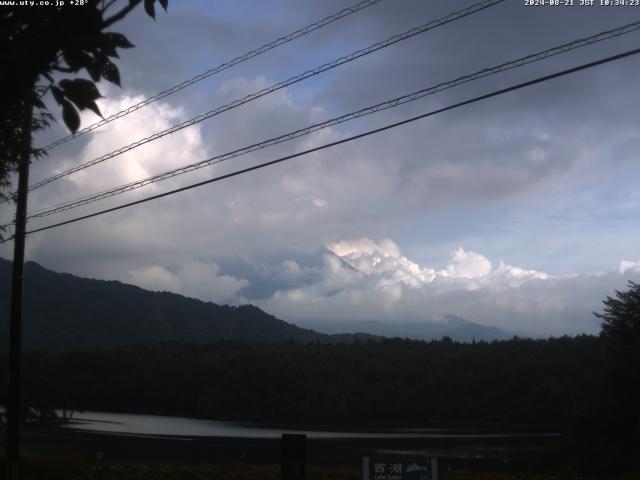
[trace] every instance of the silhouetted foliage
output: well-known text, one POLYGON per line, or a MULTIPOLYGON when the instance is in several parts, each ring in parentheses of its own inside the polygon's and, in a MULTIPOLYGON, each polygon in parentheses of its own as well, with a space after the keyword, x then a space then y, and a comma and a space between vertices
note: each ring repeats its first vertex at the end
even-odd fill
POLYGON ((640 355, 640 350, 637 348, 640 344, 640 285, 630 280, 628 291, 616 291, 616 298, 608 297, 603 301, 605 306, 603 314, 594 313, 602 322, 600 336, 612 345, 618 346, 614 349, 617 354, 622 353, 625 360, 634 360, 637 362, 640 356, 628 356, 628 354, 634 352, 640 355))
POLYGON ((515 340, 464 344, 447 341, 422 342, 398 339, 348 344, 288 344, 254 344, 223 342, 207 345, 188 345, 173 343, 151 346, 127 347, 111 350, 30 354, 25 360, 25 377, 32 375, 33 382, 25 387, 25 395, 45 395, 57 408, 149 413, 245 421, 339 425, 476 427, 515 428, 555 431, 564 429, 584 403, 603 362, 601 343, 596 336, 541 340, 515 340))
POLYGON ((630 281, 628 291, 616 291, 615 297, 606 297, 602 314, 594 314, 603 322, 600 335, 603 342, 605 351, 603 374, 600 381, 600 390, 596 393, 597 401, 590 418, 584 420, 589 426, 585 428, 586 440, 595 451, 593 456, 597 461, 597 467, 603 471, 615 472, 620 471, 640 471, 640 285, 630 281))
MULTIPOLYGON (((97 0, 83 0, 83 4, 75 6, 26 6, 0 9, 0 125, 0 198, 6 198, 11 172, 15 171, 21 157, 28 132, 24 127, 24 118, 28 108, 34 107, 32 130, 37 131, 49 126, 54 117, 47 110, 43 97, 50 92, 61 110, 64 123, 74 134, 81 125, 78 111, 89 109, 100 115, 96 100, 101 96, 94 82, 98 82, 102 79, 120 86, 120 74, 112 58, 118 58, 117 49, 134 47, 132 43, 122 34, 105 31, 139 5, 143 0, 107 1, 97 0), (77 75, 85 73, 91 78, 58 78, 64 74, 77 75)), ((167 0, 144 0, 144 7, 148 15, 155 18, 155 6, 156 1, 166 10, 168 4, 167 0)), ((32 156, 41 156, 44 151, 32 148, 32 156)))

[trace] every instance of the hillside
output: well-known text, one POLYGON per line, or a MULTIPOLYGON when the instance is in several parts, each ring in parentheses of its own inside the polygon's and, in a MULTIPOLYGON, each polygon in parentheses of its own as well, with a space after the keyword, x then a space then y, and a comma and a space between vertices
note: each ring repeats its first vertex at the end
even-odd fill
MULTIPOLYGON (((26 262, 25 267, 25 285, 23 341, 26 349, 58 351, 72 349, 110 348, 119 346, 156 344, 170 341, 202 344, 222 340, 229 340, 253 343, 294 342, 331 342, 352 341, 355 337, 351 335, 326 335, 291 325, 251 305, 223 306, 166 292, 153 292, 119 282, 87 279, 68 274, 53 272, 33 262, 26 262)), ((0 311, 5 319, 9 317, 11 262, 0 258, 0 311)), ((8 322, 0 322, 0 350, 7 350, 8 322)))

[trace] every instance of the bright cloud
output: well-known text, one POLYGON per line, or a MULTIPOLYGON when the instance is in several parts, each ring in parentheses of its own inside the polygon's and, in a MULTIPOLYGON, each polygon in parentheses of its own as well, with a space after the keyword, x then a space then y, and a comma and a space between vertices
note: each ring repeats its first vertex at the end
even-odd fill
POLYGON ((433 269, 423 269, 418 265, 400 254, 399 246, 391 240, 385 239, 377 243, 369 239, 365 238, 360 240, 350 241, 343 241, 329 244, 327 248, 343 261, 358 271, 366 275, 380 277, 378 285, 389 287, 398 284, 403 284, 412 288, 418 288, 425 283, 433 281, 435 274, 433 269))
POLYGON ((488 258, 478 253, 459 247, 451 253, 450 263, 443 269, 421 266, 402 255, 398 245, 390 239, 384 239, 377 243, 367 238, 350 241, 342 241, 329 244, 327 249, 356 270, 368 276, 379 277, 383 284, 402 284, 407 287, 416 288, 439 281, 455 280, 457 284, 474 285, 495 285, 499 283, 514 285, 523 280, 542 279, 550 278, 546 273, 517 267, 500 262, 498 266, 494 268, 488 258))
MULTIPOLYGON (((500 262, 495 266, 483 255, 460 247, 452 252, 450 263, 443 268, 422 266, 403 256, 397 244, 388 238, 378 242, 366 238, 356 240, 335 242, 328 245, 319 274, 304 286, 280 290, 260 304, 266 309, 289 320, 302 322, 375 320, 382 321, 404 321, 437 320, 448 315, 455 315, 490 325, 494 325, 523 334, 534 335, 594 332, 598 326, 591 312, 600 310, 602 300, 617 288, 623 288, 631 272, 631 262, 623 263, 626 269, 599 275, 570 275, 561 277, 500 262)), ((632 272, 640 278, 639 269, 632 272)))
MULTIPOLYGON (((53 186, 58 187, 57 198, 63 195, 68 199, 73 199, 78 196, 141 179, 206 157, 206 150, 199 128, 188 128, 143 145, 84 170, 78 172, 64 178, 53 186)), ((176 107, 164 102, 156 102, 148 107, 101 127, 98 133, 90 137, 81 150, 72 155, 53 155, 53 164, 48 165, 53 173, 59 173, 69 168, 103 156, 132 143, 146 138, 164 130, 186 119, 187 115, 184 108, 176 107)), ((98 102, 103 115, 107 117, 143 100, 143 96, 115 96, 116 91, 110 91, 110 95, 98 102)), ((95 122, 96 118, 90 113, 84 113, 82 116, 83 126, 95 122)), ((45 194, 36 190, 36 199, 46 199, 45 194)), ((155 184, 144 189, 147 191, 156 189, 155 184)))
POLYGON ((485 276, 490 274, 492 269, 491 263, 486 257, 474 252, 467 252, 461 247, 452 253, 452 263, 446 267, 447 274, 455 278, 464 278, 471 279, 485 276))
POLYGON ((214 263, 208 263, 196 261, 189 261, 174 271, 157 265, 150 266, 129 271, 130 282, 144 288, 157 291, 169 291, 204 300, 220 303, 239 303, 238 293, 250 283, 246 280, 227 275, 221 275, 219 266, 214 263))
POLYGON ((620 274, 624 274, 628 272, 640 272, 640 261, 634 261, 622 260, 619 265, 618 270, 620 274))

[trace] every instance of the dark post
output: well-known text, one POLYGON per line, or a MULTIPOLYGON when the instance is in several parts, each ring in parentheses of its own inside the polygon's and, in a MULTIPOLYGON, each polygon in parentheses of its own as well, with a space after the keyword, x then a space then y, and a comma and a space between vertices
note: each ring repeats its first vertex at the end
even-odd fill
POLYGON ((304 480, 306 472, 306 435, 302 434, 283 434, 281 444, 282 451, 281 466, 281 480, 304 480))
POLYGON ((7 414, 7 456, 8 476, 9 480, 18 480, 20 463, 20 446, 19 442, 21 413, 21 344, 22 322, 22 307, 24 268, 24 261, 28 184, 28 180, 31 144, 32 106, 31 96, 33 92, 29 88, 25 101, 25 110, 24 121, 21 132, 24 137, 24 149, 20 160, 16 206, 16 210, 11 299, 10 328, 9 376, 7 414))

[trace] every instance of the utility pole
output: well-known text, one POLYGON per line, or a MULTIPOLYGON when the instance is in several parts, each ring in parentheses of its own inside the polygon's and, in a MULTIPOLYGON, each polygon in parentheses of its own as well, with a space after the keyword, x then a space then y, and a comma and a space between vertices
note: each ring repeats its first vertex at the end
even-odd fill
POLYGON ((32 99, 33 89, 29 88, 26 92, 25 99, 25 109, 21 133, 23 137, 23 146, 18 171, 18 184, 16 206, 11 299, 10 328, 8 399, 7 410, 7 463, 9 480, 18 480, 20 476, 20 435, 21 411, 21 368, 22 316, 24 273, 24 260, 26 233, 26 221, 30 156, 31 150, 32 116, 33 103, 32 99))

